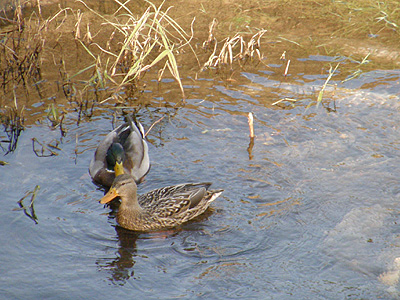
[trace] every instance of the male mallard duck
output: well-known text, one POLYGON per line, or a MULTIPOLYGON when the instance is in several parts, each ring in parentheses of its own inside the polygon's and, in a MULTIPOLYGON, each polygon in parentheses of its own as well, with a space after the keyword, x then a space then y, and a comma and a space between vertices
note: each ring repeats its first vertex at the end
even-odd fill
POLYGON ((148 151, 148 146, 144 138, 145 137, 143 127, 139 122, 133 122, 131 118, 127 115, 127 122, 121 125, 109 133, 98 146, 89 167, 89 173, 94 181, 107 187, 111 186, 115 177, 121 174, 130 174, 138 184, 140 183, 149 170, 150 166, 148 151))
POLYGON ((142 195, 137 196, 137 186, 133 178, 126 174, 117 176, 109 191, 99 202, 103 204, 107 203, 119 196, 121 201, 117 215, 117 221, 120 226, 130 230, 141 231, 150 231, 173 227, 181 224, 203 213, 214 200, 221 194, 223 190, 207 190, 212 183, 199 183, 195 184, 191 183, 170 186, 154 190, 142 195))

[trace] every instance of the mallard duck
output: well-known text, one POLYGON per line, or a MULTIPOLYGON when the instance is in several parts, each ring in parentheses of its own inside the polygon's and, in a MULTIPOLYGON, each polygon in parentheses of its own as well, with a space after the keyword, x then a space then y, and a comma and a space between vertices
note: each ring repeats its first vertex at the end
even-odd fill
POLYGON ((128 174, 132 176, 137 183, 141 182, 150 169, 150 162, 148 152, 148 146, 146 142, 143 127, 139 122, 135 122, 127 115, 127 122, 121 125, 109 133, 98 146, 89 167, 89 173, 94 181, 104 186, 109 187, 111 186, 115 177, 121 174, 128 174))
POLYGON ((166 187, 154 190, 139 196, 137 194, 137 186, 134 179, 126 174, 117 176, 110 189, 100 201, 100 203, 104 204, 109 202, 115 198, 120 196, 121 202, 117 214, 117 221, 120 226, 127 229, 144 232, 164 229, 174 227, 183 223, 203 213, 214 200, 221 194, 223 190, 207 190, 212 183, 189 183, 166 187))

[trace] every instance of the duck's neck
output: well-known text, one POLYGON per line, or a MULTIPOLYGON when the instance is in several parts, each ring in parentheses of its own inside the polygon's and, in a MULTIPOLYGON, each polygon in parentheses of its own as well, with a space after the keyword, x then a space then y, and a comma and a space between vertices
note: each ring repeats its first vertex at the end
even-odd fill
POLYGON ((121 210, 124 211, 126 213, 130 212, 135 213, 139 213, 143 210, 142 209, 138 202, 136 192, 134 193, 130 193, 128 197, 121 196, 121 204, 119 208, 120 212, 121 210))
POLYGON ((117 220, 119 224, 123 227, 134 230, 136 229, 133 226, 138 223, 138 221, 141 217, 143 209, 142 209, 137 200, 136 192, 134 195, 130 195, 128 200, 121 199, 121 204, 119 207, 117 215, 117 220))

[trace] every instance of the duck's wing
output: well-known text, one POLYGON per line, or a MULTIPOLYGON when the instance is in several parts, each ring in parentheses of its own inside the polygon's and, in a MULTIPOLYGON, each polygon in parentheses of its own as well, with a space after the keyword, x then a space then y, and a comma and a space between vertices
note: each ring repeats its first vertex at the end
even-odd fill
POLYGON ((137 182, 147 174, 150 168, 150 161, 148 151, 148 146, 145 137, 143 127, 138 121, 134 122, 128 115, 127 118, 128 123, 125 123, 119 135, 119 141, 123 147, 125 152, 124 168, 133 176, 136 182, 137 182))
POLYGON ((207 190, 212 183, 190 183, 166 187, 154 190, 146 194, 139 196, 138 200, 141 207, 152 212, 160 217, 167 218, 174 215, 178 215, 190 209, 192 209, 199 205, 202 200, 205 199, 208 193, 207 190))

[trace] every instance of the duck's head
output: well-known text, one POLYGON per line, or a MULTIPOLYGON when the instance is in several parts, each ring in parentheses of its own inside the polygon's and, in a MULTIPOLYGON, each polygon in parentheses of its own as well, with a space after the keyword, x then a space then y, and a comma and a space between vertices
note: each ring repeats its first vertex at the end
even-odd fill
POLYGON ((125 158, 125 153, 124 149, 120 143, 113 143, 109 148, 107 151, 106 159, 107 163, 107 167, 109 170, 113 170, 115 171, 115 175, 116 177, 124 173, 123 164, 123 162, 125 158))
POLYGON ((114 180, 112 185, 108 192, 106 193, 100 201, 100 203, 104 204, 109 202, 116 198, 116 197, 120 197, 123 202, 125 200, 123 199, 129 200, 134 198, 136 199, 137 186, 133 177, 127 174, 124 174, 117 176, 114 180))

